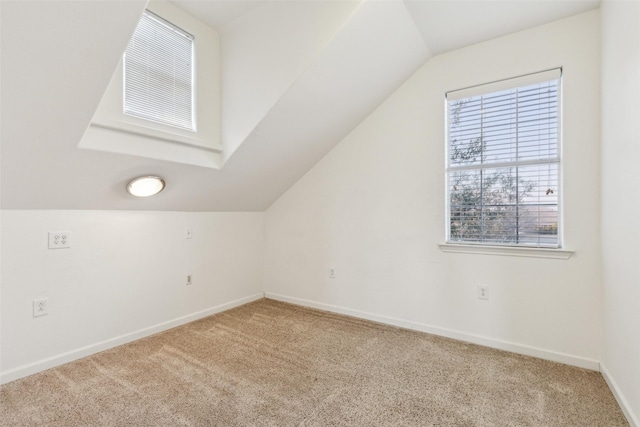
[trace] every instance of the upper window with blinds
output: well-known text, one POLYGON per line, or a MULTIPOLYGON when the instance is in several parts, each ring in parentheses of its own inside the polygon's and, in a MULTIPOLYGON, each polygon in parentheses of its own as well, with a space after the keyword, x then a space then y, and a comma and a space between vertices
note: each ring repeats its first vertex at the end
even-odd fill
POLYGON ((560 248, 560 203, 561 197, 560 178, 560 98, 561 68, 446 93, 448 131, 447 136, 447 243, 459 243, 560 248))
POLYGON ((123 63, 124 87, 124 114, 195 132, 194 107, 194 37, 149 11, 145 11, 126 50, 123 63))

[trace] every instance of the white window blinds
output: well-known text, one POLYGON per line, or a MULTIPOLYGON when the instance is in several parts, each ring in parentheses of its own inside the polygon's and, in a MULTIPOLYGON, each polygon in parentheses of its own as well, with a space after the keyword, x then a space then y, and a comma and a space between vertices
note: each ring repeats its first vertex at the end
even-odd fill
POLYGON ((560 154, 559 145, 559 90, 561 69, 558 69, 453 92, 447 93, 448 136, 447 140, 448 210, 448 241, 452 243, 470 243, 504 245, 519 245, 539 247, 559 247, 560 154))
POLYGON ((194 113, 193 54, 193 46, 194 40, 192 36, 146 10, 127 48, 124 58, 124 106, 123 110, 125 114, 184 129, 195 131, 194 113))

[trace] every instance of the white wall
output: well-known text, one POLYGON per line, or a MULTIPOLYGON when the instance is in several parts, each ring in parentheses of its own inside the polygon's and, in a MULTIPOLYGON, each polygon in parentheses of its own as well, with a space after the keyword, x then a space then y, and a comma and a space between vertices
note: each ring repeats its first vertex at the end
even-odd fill
POLYGON ((638 261, 638 243, 640 239, 640 201, 634 191, 640 187, 640 173, 637 165, 640 154, 640 2, 606 1, 602 5, 602 244, 604 289, 603 299, 604 311, 604 336, 603 373, 635 425, 640 426, 640 265, 638 261))
POLYGON ((288 89, 321 52, 360 5, 360 1, 331 2, 267 2, 235 19, 220 30, 222 43, 222 58, 223 122, 224 160, 228 159, 288 89))
POLYGON ((4 210, 1 214, 2 253, 1 318, 2 325, 0 371, 2 383, 67 361, 171 327, 262 296, 263 213, 206 213, 119 211, 22 211, 4 210), (70 249, 47 250, 47 231, 71 231, 70 249), (48 316, 32 318, 32 299, 48 297, 48 316), (186 273, 193 274, 193 285, 186 286, 186 273), (192 229, 193 238, 189 240, 184 237, 188 227, 192 229))
POLYGON ((268 296, 402 325, 596 369, 601 355, 601 310, 599 218, 599 11, 595 11, 434 57, 286 193, 266 211, 265 290, 268 296), (442 253, 437 245, 444 240, 444 95, 446 91, 560 66, 564 66, 564 183, 565 247, 576 250, 573 257, 567 260, 442 253), (477 284, 490 285, 490 301, 476 298, 477 284), (336 279, 328 278, 328 268, 336 268, 336 279))

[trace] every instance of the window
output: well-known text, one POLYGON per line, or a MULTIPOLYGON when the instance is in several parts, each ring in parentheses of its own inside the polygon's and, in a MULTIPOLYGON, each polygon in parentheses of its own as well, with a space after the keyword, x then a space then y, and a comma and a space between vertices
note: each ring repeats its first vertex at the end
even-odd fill
POLYGON ((123 110, 125 114, 180 128, 195 131, 194 114, 193 54, 194 48, 194 37, 150 12, 146 10, 127 48, 124 58, 124 95, 123 110))
POLYGON ((221 137, 220 60, 220 37, 216 30, 169 2, 150 1, 123 58, 118 65, 87 130, 79 144, 78 148, 103 151, 217 169, 223 164, 221 137))
POLYGON ((447 138, 447 243, 454 243, 557 248, 561 246, 559 230, 560 223, 559 204, 561 198, 559 137, 560 85, 561 69, 543 72, 446 93, 448 131, 447 138))

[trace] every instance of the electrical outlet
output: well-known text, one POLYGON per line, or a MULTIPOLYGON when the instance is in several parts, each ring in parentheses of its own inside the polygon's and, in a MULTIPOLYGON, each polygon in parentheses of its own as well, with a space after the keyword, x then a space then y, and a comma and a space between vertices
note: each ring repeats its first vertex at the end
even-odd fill
POLYGON ((48 232, 48 248, 53 249, 70 248, 70 231, 63 231, 59 232, 48 232))
POLYGON ((335 267, 334 269, 333 267, 329 269, 329 278, 333 279, 336 278, 336 274, 335 267))
POLYGON ((38 317, 43 316, 48 314, 47 299, 48 298, 42 298, 40 299, 34 299, 33 302, 33 317, 38 317))
POLYGON ((489 286, 485 285, 478 285, 478 298, 481 299, 488 300, 489 298, 489 286))
POLYGON ((187 274, 186 277, 186 285, 191 285, 193 283, 192 280, 192 276, 191 274, 187 274))

